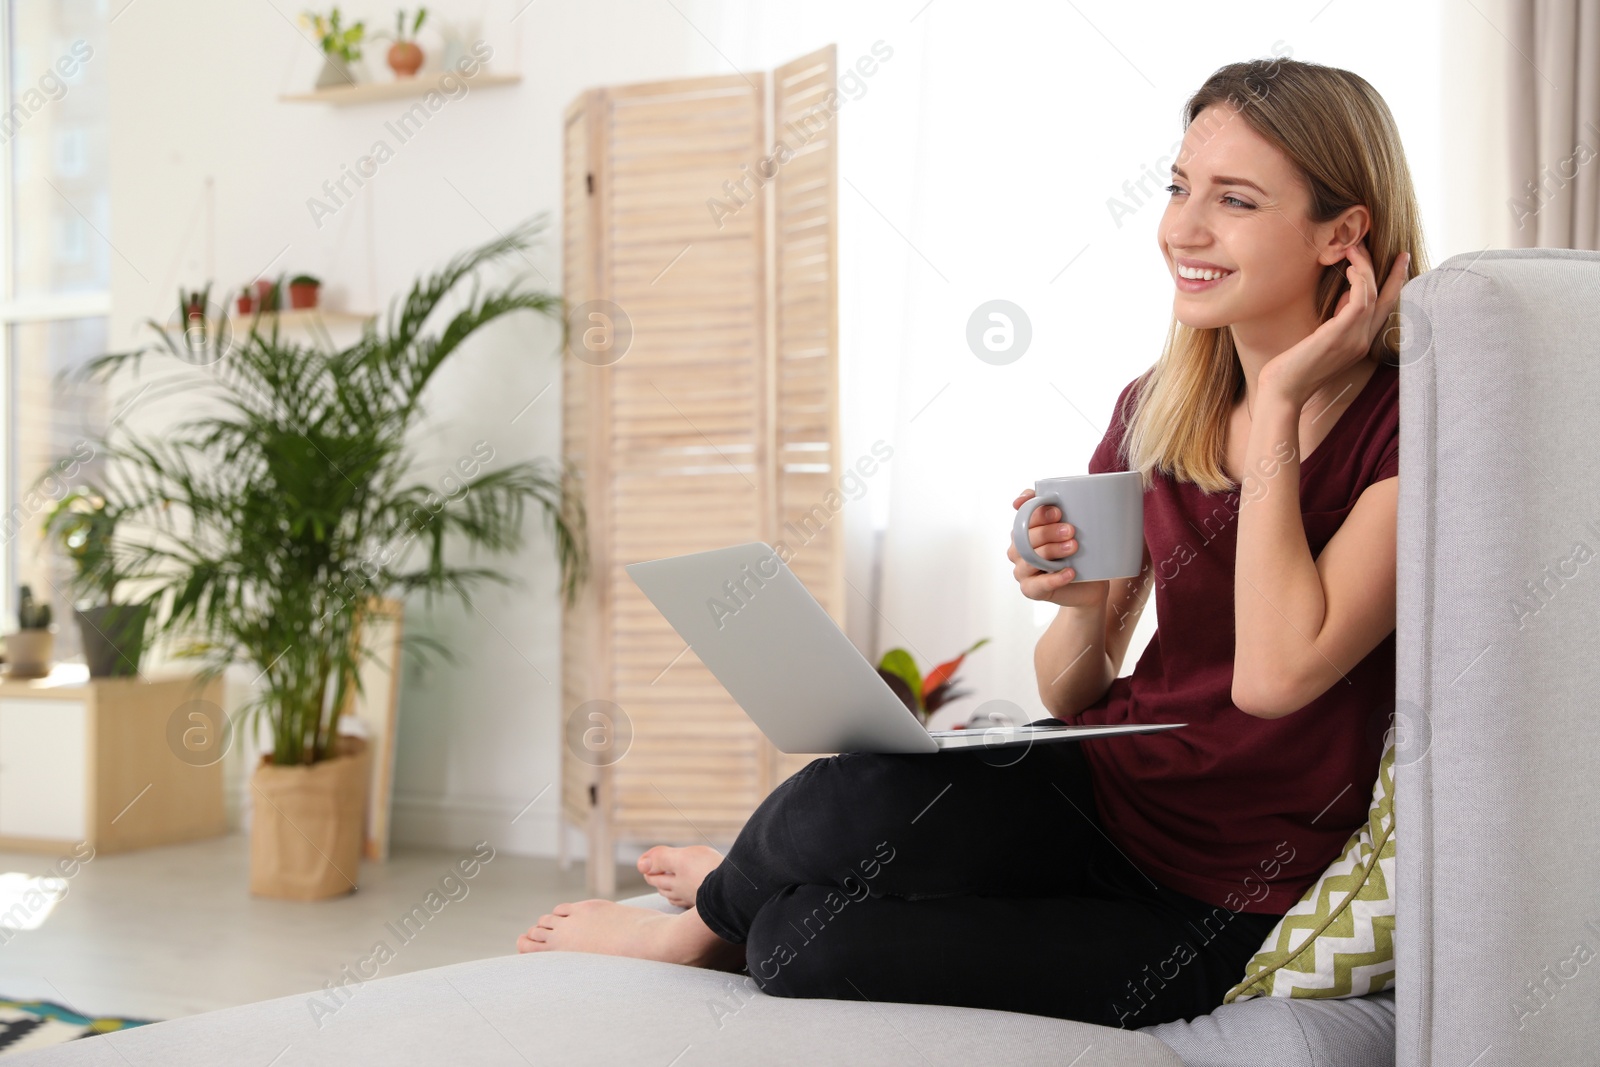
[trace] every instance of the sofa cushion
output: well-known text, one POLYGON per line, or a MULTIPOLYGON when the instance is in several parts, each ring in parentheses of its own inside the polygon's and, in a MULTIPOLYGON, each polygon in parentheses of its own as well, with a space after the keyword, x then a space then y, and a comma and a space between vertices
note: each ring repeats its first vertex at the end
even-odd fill
MULTIPOLYGON (((1258 998, 1221 1006, 1205 1016, 1153 1025, 1132 1031, 1157 1038, 1178 1055, 1185 1067, 1393 1067, 1395 1060, 1395 1010, 1392 990, 1360 997, 1323 1001, 1298 999, 1258 998)), ((657 892, 624 899, 620 902, 672 914, 685 910, 669 903, 657 892)), ((1094 1028, 1107 1033, 1122 1033, 1102 1027, 1094 1028)))
POLYGON ((1341 855, 1284 915, 1246 966, 1246 976, 1224 996, 1225 1005, 1259 996, 1326 999, 1366 995, 1392 986, 1395 968, 1393 945, 1396 906, 1393 766, 1395 751, 1392 729, 1381 757, 1366 822, 1353 833, 1341 855))
POLYGON ((1207 1015, 1187 1021, 1174 1021, 1143 1028, 1138 1032, 1159 1038, 1179 1055, 1186 1067, 1394 1067, 1396 1056, 1394 991, 1388 991, 1358 997, 1330 1000, 1259 998, 1223 1005, 1207 1015))
POLYGON ((1027 1014, 942 1006, 775 998, 741 987, 741 976, 678 965, 584 953, 549 951, 497 957, 378 979, 349 989, 345 1002, 318 1026, 308 1005, 328 995, 319 991, 176 1019, 8 1058, 7 1066, 92 1065, 107 1067, 211 1067, 217 1064, 333 1065, 365 1064, 580 1065, 645 1064, 711 1065, 852 1063, 893 1064, 1074 1064, 1078 1067, 1183 1067, 1178 1057, 1159 1040, 1144 1034, 1027 1014))

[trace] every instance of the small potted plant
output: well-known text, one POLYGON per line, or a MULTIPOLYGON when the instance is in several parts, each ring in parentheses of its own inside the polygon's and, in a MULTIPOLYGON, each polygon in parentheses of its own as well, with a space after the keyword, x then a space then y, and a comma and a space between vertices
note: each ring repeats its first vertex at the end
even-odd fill
POLYGON ((883 679, 925 726, 933 712, 955 698, 968 695, 968 691, 954 689, 954 676, 967 655, 988 642, 988 637, 978 641, 954 658, 939 664, 922 676, 911 654, 903 648, 893 648, 884 654, 877 669, 883 679))
POLYGON ((36 678, 48 675, 51 669, 53 645, 52 613, 49 604, 35 602, 29 585, 24 584, 19 587, 17 612, 19 629, 6 637, 6 674, 18 678, 36 678))
POLYGON ((208 365, 223 357, 231 347, 232 324, 223 307, 214 307, 209 300, 212 283, 208 280, 202 289, 190 290, 180 286, 175 317, 168 322, 177 324, 170 331, 182 352, 174 352, 193 365, 208 365))
POLYGON ((308 11, 301 15, 302 24, 308 26, 316 36, 324 54, 324 63, 314 86, 317 90, 356 85, 357 79, 351 66, 361 59, 365 28, 364 21, 358 20, 347 27, 343 25, 340 9, 336 4, 327 16, 308 11))
POLYGON ((79 487, 62 498, 42 522, 47 537, 53 537, 76 566, 72 589, 89 605, 74 610, 91 678, 137 676, 151 607, 149 603, 116 603, 115 594, 119 583, 129 577, 118 558, 114 539, 119 513, 108 507, 104 495, 79 487))
POLYGON ((182 324, 181 334, 190 362, 199 363, 211 362, 228 345, 229 327, 220 308, 217 316, 212 316, 209 298, 212 283, 208 280, 203 288, 191 291, 180 287, 177 315, 182 324))
POLYGON ((290 280, 288 285, 290 308, 295 309, 315 309, 318 305, 318 296, 321 283, 319 279, 308 274, 299 274, 290 280))
POLYGON ((279 280, 275 281, 264 278, 259 279, 254 282, 255 297, 254 305, 257 312, 275 312, 280 310, 280 298, 282 287, 281 274, 279 280))
POLYGON ((427 7, 419 6, 413 18, 408 33, 406 12, 403 8, 396 12, 396 31, 393 37, 394 42, 387 52, 386 59, 397 80, 414 77, 424 62, 424 53, 414 40, 427 16, 427 7))
POLYGON ((255 298, 252 289, 247 286, 240 289, 236 297, 236 304, 237 314, 241 317, 252 316, 255 306, 255 298))

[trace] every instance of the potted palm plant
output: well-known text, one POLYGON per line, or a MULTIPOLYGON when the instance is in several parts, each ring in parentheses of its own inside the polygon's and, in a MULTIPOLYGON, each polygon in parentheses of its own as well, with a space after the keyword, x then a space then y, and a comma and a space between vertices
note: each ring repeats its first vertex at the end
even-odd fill
MULTIPOLYGON (((108 487, 124 528, 137 527, 140 551, 161 599, 154 633, 172 636, 178 653, 203 659, 202 678, 241 661, 260 677, 239 718, 249 726, 265 725, 273 747, 252 776, 251 890, 258 894, 306 900, 338 895, 355 887, 366 789, 365 754, 359 739, 340 736, 339 721, 348 694, 359 689, 364 651, 354 639, 365 604, 390 593, 457 594, 469 606, 474 585, 510 579, 492 567, 451 562, 446 541, 499 553, 520 546, 526 507, 538 505, 554 540, 568 604, 587 570, 581 501, 570 485, 571 472, 534 463, 456 465, 463 478, 447 499, 415 470, 410 442, 428 386, 461 344, 488 323, 522 310, 560 318, 561 297, 513 282, 486 290, 475 280, 480 267, 522 250, 543 226, 542 217, 453 260, 419 281, 354 343, 339 349, 290 341, 274 326, 253 328, 222 360, 203 369, 199 413, 152 440, 116 426, 102 443, 108 487)), ((121 369, 138 377, 145 357, 180 356, 179 342, 152 321, 163 342, 142 351, 100 357, 83 372, 101 379, 121 369)))
POLYGON ((150 605, 148 601, 118 603, 115 595, 118 587, 128 576, 119 563, 115 533, 119 516, 100 492, 84 486, 67 493, 45 517, 43 525, 46 538, 53 537, 74 563, 73 593, 92 602, 74 610, 91 678, 138 675, 150 605))

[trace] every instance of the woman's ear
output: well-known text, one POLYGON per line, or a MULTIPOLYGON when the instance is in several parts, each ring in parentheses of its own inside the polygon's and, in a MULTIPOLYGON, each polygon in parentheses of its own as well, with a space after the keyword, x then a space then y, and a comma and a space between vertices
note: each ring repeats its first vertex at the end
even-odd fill
POLYGON ((1318 262, 1324 266, 1336 264, 1345 259, 1347 249, 1361 242, 1370 231, 1370 214, 1364 205, 1354 205, 1319 228, 1318 262))

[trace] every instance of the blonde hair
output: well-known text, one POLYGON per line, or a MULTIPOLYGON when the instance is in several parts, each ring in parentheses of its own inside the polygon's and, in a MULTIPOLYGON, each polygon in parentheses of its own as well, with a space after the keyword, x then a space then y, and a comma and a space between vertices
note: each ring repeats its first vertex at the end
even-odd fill
MULTIPOLYGON (((1310 188, 1310 221, 1328 222, 1353 205, 1365 205, 1371 216, 1366 241, 1380 289, 1399 253, 1412 253, 1405 275, 1411 279, 1426 270, 1419 209, 1394 119, 1383 99, 1362 77, 1338 68, 1279 58, 1232 63, 1215 71, 1184 105, 1184 130, 1213 105, 1230 105, 1258 134, 1284 152, 1310 188)), ((1243 397, 1246 383, 1229 328, 1191 329, 1172 317, 1161 356, 1129 393, 1132 410, 1115 412, 1129 426, 1121 446, 1129 470, 1140 470, 1147 488, 1156 469, 1211 494, 1237 488, 1223 469, 1230 409, 1243 397)), ((1343 260, 1324 267, 1315 290, 1320 322, 1330 318, 1347 284, 1343 260)), ((1397 316, 1390 317, 1367 355, 1395 364, 1398 344, 1397 316)))

